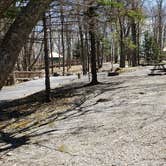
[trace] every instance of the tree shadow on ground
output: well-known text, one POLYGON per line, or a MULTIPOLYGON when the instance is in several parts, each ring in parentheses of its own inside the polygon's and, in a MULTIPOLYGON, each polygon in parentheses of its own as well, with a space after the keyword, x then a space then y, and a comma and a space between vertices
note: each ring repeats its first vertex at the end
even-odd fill
MULTIPOLYGON (((0 104, 0 121, 4 121, 9 120, 13 118, 19 118, 27 116, 33 113, 35 113, 36 109, 27 110, 26 108, 32 105, 37 107, 39 105, 43 104, 45 101, 45 92, 43 91, 36 93, 27 97, 10 101, 1 101, 0 104)), ((87 86, 87 84, 83 83, 77 83, 79 84, 70 85, 64 86, 66 87, 57 88, 51 91, 51 97, 52 99, 59 98, 72 97, 76 95, 80 95, 79 94, 75 92, 80 90, 78 89, 85 89, 85 93, 88 94, 93 93, 95 89, 96 90, 100 89, 99 87, 110 86, 110 90, 113 85, 116 85, 113 83, 101 83, 95 86, 87 86)), ((109 90, 108 88, 105 90, 109 90)), ((80 94, 81 96, 82 94, 82 93, 80 94)), ((117 86, 117 83, 116 84, 117 86)))
POLYGON ((18 138, 13 137, 10 133, 5 133, 1 131, 0 132, 0 142, 4 144, 4 145, 0 147, 0 158, 4 155, 13 150, 23 145, 29 144, 28 143, 29 139, 30 138, 26 136, 16 137, 18 138), (3 155, 2 153, 3 151, 3 155))
MULTIPOLYGON (((2 127, 0 128, 1 132, 0 131, 1 138, 0 136, 0 141, 6 145, 1 148, 0 149, 0 153, 2 152, 6 153, 8 151, 13 150, 23 145, 28 144, 28 140, 34 137, 36 137, 51 133, 56 131, 59 129, 48 129, 47 131, 41 132, 40 131, 40 127, 47 125, 55 121, 60 121, 72 118, 76 118, 82 116, 91 112, 95 110, 85 109, 87 107, 88 109, 88 106, 82 106, 86 101, 92 98, 95 98, 100 95, 106 92, 110 91, 110 93, 111 93, 116 90, 122 88, 120 89, 126 88, 128 88, 121 85, 125 82, 117 82, 105 83, 107 82, 99 84, 98 85, 89 87, 84 84, 79 84, 81 83, 74 85, 66 86, 62 88, 58 88, 54 90, 52 90, 51 95, 51 97, 56 99, 57 97, 63 98, 68 97, 79 96, 79 99, 78 99, 73 103, 71 108, 66 110, 62 112, 54 112, 49 115, 46 119, 42 119, 39 124, 38 122, 34 122, 28 126, 26 126, 20 129, 18 129, 9 133, 3 131, 8 125, 8 123, 2 127), (17 137, 18 134, 19 136, 22 132, 22 136, 17 137), (28 131, 28 135, 24 133, 28 131)), ((6 102, 5 105, 0 105, 0 108, 2 108, 2 112, 0 113, 1 119, 3 119, 3 115, 9 119, 16 118, 15 122, 19 119, 29 115, 35 113, 37 106, 42 104, 44 92, 39 92, 41 93, 38 93, 23 99, 10 102, 9 101, 9 106, 6 102), (28 110, 28 108, 25 112, 21 112, 16 108, 19 106, 25 105, 27 106, 36 102, 37 99, 38 103, 35 108, 36 109, 28 110), (6 109, 13 108, 11 113, 10 111, 5 112, 6 109)), ((97 101, 94 105, 98 102, 104 102, 106 101, 101 99, 97 101)))
MULTIPOLYGON (((27 116, 33 113, 35 113, 36 109, 27 110, 27 107, 29 107, 32 105, 36 107, 39 105, 43 104, 45 101, 45 91, 40 91, 42 92, 39 92, 21 99, 12 100, 10 101, 1 101, 0 104, 0 121, 4 121, 9 120, 13 118, 19 118, 27 116), (24 111, 24 109, 26 110, 28 111, 24 111)), ((71 97, 72 97, 73 91, 84 87, 84 86, 83 82, 82 84, 79 84, 75 87, 69 86, 71 85, 66 85, 65 87, 57 88, 52 90, 50 95, 52 99, 58 98, 71 97)))

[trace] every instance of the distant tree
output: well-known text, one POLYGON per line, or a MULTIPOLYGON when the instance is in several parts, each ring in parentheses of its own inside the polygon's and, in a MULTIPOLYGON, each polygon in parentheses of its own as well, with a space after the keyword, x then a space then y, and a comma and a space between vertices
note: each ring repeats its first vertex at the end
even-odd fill
POLYGON ((152 62, 150 61, 159 61, 160 59, 160 47, 156 41, 154 37, 147 32, 146 32, 144 36, 143 49, 145 56, 146 61, 148 64, 152 62))
POLYGON ((51 0, 41 0, 33 1, 35 0, 30 0, 30 1, 25 8, 24 7, 16 18, 14 22, 9 29, 1 43, 0 48, 0 89, 2 88, 8 76, 12 71, 17 60, 19 53, 24 45, 25 42, 32 30, 35 25, 40 18, 43 13, 49 6, 49 4, 53 1, 51 0))
POLYGON ((80 47, 81 47, 79 41, 78 41, 75 43, 74 44, 72 52, 74 58, 78 60, 82 59, 81 58, 80 47))

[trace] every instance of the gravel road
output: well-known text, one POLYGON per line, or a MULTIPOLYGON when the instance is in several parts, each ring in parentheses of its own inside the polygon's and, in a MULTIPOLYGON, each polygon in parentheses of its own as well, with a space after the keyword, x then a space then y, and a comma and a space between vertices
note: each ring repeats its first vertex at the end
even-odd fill
POLYGON ((0 166, 166 166, 166 81, 166 76, 155 76, 151 77, 147 75, 149 68, 142 67, 133 72, 125 73, 115 77, 109 77, 105 74, 100 74, 100 80, 103 83, 93 87, 79 88, 76 93, 84 94, 86 99, 83 103, 72 110, 63 114, 60 114, 58 118, 50 124, 41 126, 34 130, 32 130, 33 134, 31 135, 29 143, 18 147, 14 147, 6 153, 1 149, 0 154, 2 155, 0 161, 0 166), (88 91, 92 93, 84 93, 88 91))
MULTIPOLYGON (((35 80, 25 82, 11 86, 7 86, 3 88, 0 92, 0 102, 4 101, 5 100, 10 100, 19 99, 33 94, 37 92, 39 92, 45 89, 45 79, 43 78, 35 80)), ((71 76, 64 76, 54 77, 50 77, 50 82, 51 88, 55 88, 72 82, 73 81, 77 79, 77 76, 75 75, 71 76)))

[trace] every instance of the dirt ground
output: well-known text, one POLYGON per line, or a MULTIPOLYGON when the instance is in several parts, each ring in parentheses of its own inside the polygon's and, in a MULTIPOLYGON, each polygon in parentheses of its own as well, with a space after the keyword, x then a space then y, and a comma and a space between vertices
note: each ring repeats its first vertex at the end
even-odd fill
POLYGON ((0 165, 3 166, 166 166, 166 105, 165 101, 166 97, 166 76, 146 76, 150 70, 146 67, 141 67, 121 74, 115 77, 109 77, 104 72, 99 74, 99 79, 101 84, 91 87, 84 86, 87 82, 77 82, 59 89, 52 90, 52 103, 43 103, 42 98, 42 93, 3 106, 0 113, 0 165))

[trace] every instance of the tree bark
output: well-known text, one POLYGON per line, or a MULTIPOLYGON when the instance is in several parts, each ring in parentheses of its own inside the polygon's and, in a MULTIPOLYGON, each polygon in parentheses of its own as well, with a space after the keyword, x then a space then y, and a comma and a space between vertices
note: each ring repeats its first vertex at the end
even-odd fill
POLYGON ((101 56, 100 43, 100 39, 97 39, 96 45, 96 49, 97 61, 98 66, 97 66, 99 70, 102 66, 101 61, 101 56))
POLYGON ((126 58, 124 48, 124 43, 123 38, 124 40, 123 35, 123 31, 121 27, 120 32, 120 67, 124 68, 125 66, 125 60, 126 58))
POLYGON ((0 18, 2 18, 4 13, 12 4, 13 2, 14 4, 15 0, 0 0, 0 18))
POLYGON ((162 48, 162 41, 163 31, 162 33, 163 29, 163 21, 162 17, 164 16, 162 16, 163 12, 162 14, 163 6, 163 0, 160 0, 156 3, 158 3, 158 43, 160 50, 159 49, 160 53, 161 56, 162 48))
POLYGON ((68 25, 66 23, 66 39, 67 51, 67 55, 66 59, 67 63, 66 61, 67 65, 67 73, 71 67, 71 34, 70 34, 68 25))
POLYGON ((82 26, 80 22, 79 23, 79 28, 80 42, 80 49, 81 57, 82 67, 83 75, 86 75, 87 73, 86 59, 85 54, 85 50, 84 52, 85 48, 84 46, 83 35, 82 26))
MULTIPOLYGON (((49 39, 50 47, 51 61, 51 72, 53 75, 54 71, 54 64, 53 51, 53 43, 52 38, 53 34, 52 36, 52 30, 51 26, 49 28, 49 39)), ((51 25, 52 21, 51 17, 51 13, 49 10, 49 24, 51 25)))
POLYGON ((65 73, 65 50, 64 35, 64 13, 63 4, 61 1, 60 12, 61 26, 61 41, 62 49, 63 63, 63 72, 62 74, 64 77, 65 73))
POLYGON ((87 63, 86 62, 87 68, 87 72, 91 71, 90 70, 90 59, 89 50, 89 46, 88 33, 88 28, 86 28, 85 35, 85 43, 84 43, 86 51, 87 63))
MULTIPOLYGON (((135 66, 137 66, 137 35, 136 22, 134 17, 132 17, 131 20, 131 27, 132 41, 134 45, 134 47, 132 51, 132 64, 133 68, 135 66)), ((136 10, 136 1, 133 0, 131 6, 132 6, 132 10, 136 10)))
POLYGON ((138 21, 137 26, 137 65, 140 65, 140 30, 141 32, 140 28, 140 24, 138 21))
POLYGON ((44 0, 46 1, 41 0, 33 1, 35 0, 30 0, 30 1, 26 7, 22 9, 22 10, 14 22, 9 29, 4 38, 0 46, 0 67, 1 65, 0 72, 0 89, 2 88, 8 76, 13 69, 18 57, 19 53, 24 45, 25 42, 31 32, 33 28, 36 24, 40 17, 43 13, 48 7, 52 0, 44 0))
POLYGON ((135 66, 137 66, 137 35, 136 24, 134 19, 133 17, 131 25, 132 37, 132 41, 135 47, 133 48, 132 53, 132 64, 133 68, 135 66))
POLYGON ((46 94, 45 99, 46 102, 50 102, 50 81, 49 66, 49 57, 48 42, 48 34, 47 23, 45 14, 44 13, 43 19, 44 35, 44 52, 45 68, 45 96, 46 94))
POLYGON ((95 37, 96 39, 95 30, 95 18, 94 20, 95 11, 94 7, 89 7, 89 13, 88 11, 89 17, 89 22, 90 20, 89 27, 89 33, 91 45, 91 67, 92 79, 90 84, 93 85, 99 84, 98 83, 97 76, 96 61, 96 41, 95 37))

